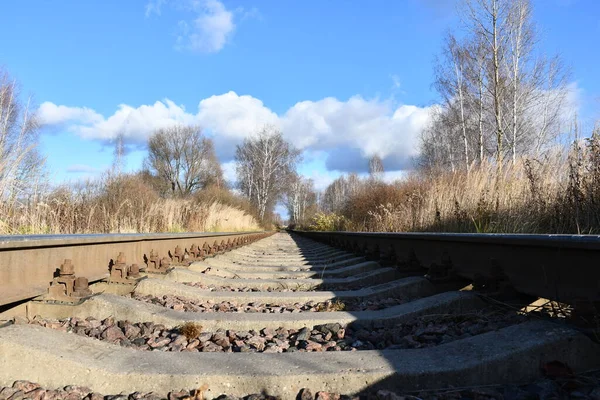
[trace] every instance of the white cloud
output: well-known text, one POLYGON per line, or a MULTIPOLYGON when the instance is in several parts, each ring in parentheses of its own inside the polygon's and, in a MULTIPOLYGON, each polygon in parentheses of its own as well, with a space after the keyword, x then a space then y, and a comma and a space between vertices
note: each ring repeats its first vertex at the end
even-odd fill
MULTIPOLYGON (((220 0, 174 0, 170 2, 173 8, 185 12, 185 18, 178 20, 175 48, 179 50, 187 50, 202 53, 214 53, 220 51, 229 42, 235 31, 236 27, 234 20, 235 14, 245 19, 260 15, 254 8, 247 12, 241 7, 234 11, 228 10, 220 0)), ((145 14, 147 18, 153 14, 161 15, 163 5, 168 2, 165 0, 149 0, 145 7, 145 14)))
POLYGON ((145 105, 135 108, 124 104, 120 105, 113 115, 107 118, 87 108, 59 106, 49 102, 42 103, 38 111, 41 122, 45 125, 59 125, 66 124, 68 131, 72 132, 85 139, 92 139, 106 141, 114 139, 121 132, 129 142, 145 142, 152 132, 159 128, 170 126, 176 123, 192 124, 196 122, 196 117, 192 114, 187 113, 184 108, 167 99, 163 102, 158 101, 151 105, 145 105))
POLYGON ((342 174, 336 171, 330 171, 313 169, 309 171, 303 171, 301 175, 308 179, 312 179, 314 187, 317 191, 322 191, 326 189, 331 183, 342 174))
POLYGON ((276 125, 278 122, 278 116, 263 104, 261 100, 248 95, 239 95, 232 91, 224 94, 212 96, 206 99, 201 100, 198 107, 199 109, 197 116, 200 125, 218 134, 233 138, 244 138, 250 133, 257 131, 260 127, 266 124, 271 124, 276 125))
MULTIPOLYGON (((365 171, 368 157, 377 154, 382 157, 387 170, 398 170, 408 167, 412 156, 417 155, 417 137, 428 120, 429 109, 408 105, 394 106, 391 102, 374 99, 368 100, 357 95, 345 101, 333 98, 298 102, 281 115, 277 115, 260 100, 251 96, 229 92, 200 100, 196 113, 187 112, 184 107, 167 99, 153 104, 136 107, 121 104, 112 115, 105 117, 88 108, 60 106, 47 102, 40 107, 40 116, 47 125, 59 124, 84 139, 110 141, 122 132, 128 143, 144 143, 154 130, 177 123, 199 124, 213 137, 218 154, 223 162, 231 161, 237 144, 267 123, 280 127, 286 138, 296 146, 306 151, 320 154, 325 159, 322 163, 328 170, 347 171, 365 171)), ((234 177, 234 168, 226 169, 227 179, 234 177)), ((322 185, 329 177, 317 183, 322 185)))
MULTIPOLYGON (((404 105, 394 108, 390 102, 375 100, 366 100, 359 96, 355 96, 344 102, 330 97, 316 102, 306 101, 297 104, 285 113, 281 120, 283 130, 289 139, 298 147, 329 151, 344 148, 350 148, 364 158, 377 154, 383 158, 391 156, 407 159, 417 154, 417 137, 429 119, 429 108, 404 105)), ((329 168, 345 170, 340 162, 336 164, 341 168, 329 168)), ((353 160, 339 160, 344 162, 353 160)))
POLYGON ((193 1, 193 7, 197 14, 196 18, 192 21, 191 26, 186 29, 177 39, 179 45, 190 50, 194 51, 211 53, 220 51, 225 45, 235 30, 235 25, 233 21, 233 13, 225 8, 225 6, 218 0, 193 1))
POLYGON ((43 124, 52 125, 57 125, 62 124, 68 121, 75 121, 92 124, 100 122, 103 118, 102 116, 91 109, 83 107, 71 107, 62 105, 58 106, 50 102, 43 102, 38 109, 38 116, 43 124))

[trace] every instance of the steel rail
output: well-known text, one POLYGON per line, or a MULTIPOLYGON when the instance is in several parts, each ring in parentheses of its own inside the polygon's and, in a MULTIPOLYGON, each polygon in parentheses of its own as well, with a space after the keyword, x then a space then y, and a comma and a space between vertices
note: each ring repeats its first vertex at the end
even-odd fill
POLYGON ((0 306, 32 298, 45 293, 57 270, 66 259, 71 259, 75 267, 75 274, 88 279, 90 283, 108 277, 110 263, 114 261, 120 252, 124 253, 128 264, 137 263, 143 266, 151 250, 163 257, 171 255, 178 245, 183 249, 188 249, 194 244, 202 249, 205 245, 211 248, 236 241, 240 243, 246 243, 268 236, 270 232, 238 232, 234 233, 193 233, 171 234, 113 234, 0 236, 0 306))
POLYGON ((445 233, 370 233, 294 231, 299 234, 318 241, 359 253, 365 253, 374 258, 387 259, 400 265, 416 264, 425 269, 431 268, 444 269, 461 277, 478 281, 503 281, 519 292, 571 304, 593 302, 600 302, 600 235, 541 235, 519 234, 467 234, 445 233))

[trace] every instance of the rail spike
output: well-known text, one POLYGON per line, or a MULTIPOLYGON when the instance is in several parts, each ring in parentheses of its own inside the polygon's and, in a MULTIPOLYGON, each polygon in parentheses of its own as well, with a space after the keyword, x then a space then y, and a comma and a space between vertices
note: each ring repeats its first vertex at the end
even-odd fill
POLYGON ((84 277, 76 277, 74 271, 75 269, 71 259, 65 259, 63 263, 60 267, 58 276, 53 279, 48 289, 48 293, 39 300, 50 303, 69 304, 78 304, 82 302, 93 294, 89 287, 88 279, 84 277))
POLYGON ((109 284, 117 284, 134 285, 138 283, 143 278, 140 274, 140 269, 138 264, 127 265, 125 255, 123 252, 120 252, 115 261, 112 265, 110 269, 109 284))
POLYGON ((181 248, 178 244, 171 256, 171 265, 176 266, 185 266, 185 267, 189 266, 190 262, 189 257, 186 257, 186 250, 181 248))
POLYGON ((447 282, 452 281, 457 279, 457 276, 454 270, 453 265, 451 260, 446 252, 443 252, 441 259, 441 263, 431 263, 431 264, 425 277, 433 282, 447 282))
POLYGON ((151 250, 150 254, 147 258, 147 265, 146 272, 153 274, 167 274, 171 270, 170 265, 170 259, 167 257, 160 258, 158 254, 151 250))
POLYGON ((499 298, 505 297, 509 298, 515 295, 516 293, 510 283, 510 281, 504 272, 502 267, 497 260, 491 258, 490 263, 489 274, 486 275, 482 274, 475 274, 473 281, 473 288, 476 290, 491 296, 499 298))
POLYGON ((197 261, 202 261, 203 259, 202 255, 202 251, 196 244, 192 244, 188 251, 189 259, 190 262, 197 261))

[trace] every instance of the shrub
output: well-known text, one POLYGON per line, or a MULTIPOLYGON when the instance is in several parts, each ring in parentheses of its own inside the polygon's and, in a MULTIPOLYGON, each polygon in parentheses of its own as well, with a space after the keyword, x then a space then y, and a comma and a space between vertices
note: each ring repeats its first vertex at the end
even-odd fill
POLYGON ((331 213, 327 214, 323 213, 317 213, 307 228, 308 230, 321 231, 334 231, 345 230, 347 229, 348 221, 344 216, 331 213))

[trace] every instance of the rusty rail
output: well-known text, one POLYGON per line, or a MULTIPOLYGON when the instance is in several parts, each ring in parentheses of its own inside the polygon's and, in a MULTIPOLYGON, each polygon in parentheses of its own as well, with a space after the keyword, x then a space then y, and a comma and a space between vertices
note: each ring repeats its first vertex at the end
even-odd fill
POLYGON ((59 275, 58 270, 67 260, 71 260, 66 269, 74 270, 75 275, 92 282, 107 278, 110 267, 125 260, 129 263, 152 267, 153 260, 181 261, 183 252, 196 259, 222 252, 268 236, 272 232, 242 232, 240 233, 196 233, 174 234, 118 234, 4 236, 0 237, 0 306, 32 298, 47 292, 49 283, 59 275))
POLYGON ((402 269, 420 269, 435 279, 454 275, 472 280, 476 285, 506 285, 521 293, 571 304, 600 303, 600 235, 540 235, 518 234, 466 234, 436 233, 368 233, 295 231, 301 235, 338 247, 398 265, 402 269))

